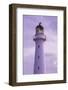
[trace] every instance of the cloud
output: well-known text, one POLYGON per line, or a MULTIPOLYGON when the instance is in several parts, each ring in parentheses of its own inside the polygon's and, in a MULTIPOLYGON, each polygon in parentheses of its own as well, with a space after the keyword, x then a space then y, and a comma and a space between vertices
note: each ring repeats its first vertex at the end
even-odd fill
POLYGON ((35 51, 35 47, 30 47, 32 48, 24 48, 24 57, 34 56, 35 51))

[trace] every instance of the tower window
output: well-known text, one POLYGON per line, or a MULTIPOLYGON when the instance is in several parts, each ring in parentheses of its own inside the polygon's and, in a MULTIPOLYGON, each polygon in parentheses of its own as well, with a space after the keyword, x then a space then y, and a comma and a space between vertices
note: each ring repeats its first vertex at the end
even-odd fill
POLYGON ((38 49, 40 46, 41 45, 38 45, 38 49))
POLYGON ((38 56, 38 60, 40 57, 41 56, 38 56))
POLYGON ((39 71, 39 67, 38 65, 38 69, 39 71))

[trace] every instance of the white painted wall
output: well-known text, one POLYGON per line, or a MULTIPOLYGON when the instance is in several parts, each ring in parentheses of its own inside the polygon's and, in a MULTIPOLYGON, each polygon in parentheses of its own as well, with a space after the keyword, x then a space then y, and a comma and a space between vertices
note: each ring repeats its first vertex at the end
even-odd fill
MULTIPOLYGON (((67 5, 68 1, 68 0, 0 0, 0 90, 36 90, 34 89, 39 90, 55 90, 53 89, 58 90, 58 89, 61 90, 59 89, 66 90, 68 89, 68 83, 64 84, 59 84, 45 85, 29 86, 25 87, 27 86, 21 87, 23 86, 17 87, 12 87, 8 85, 8 77, 9 63, 9 44, 8 46, 9 42, 8 39, 9 41, 9 6, 7 6, 11 3, 15 3, 28 4, 34 4, 49 5, 66 6, 68 10, 68 3, 67 5)), ((68 76, 68 72, 67 71, 67 76, 68 76)), ((68 13, 67 11, 67 15, 68 17, 68 13)), ((67 17, 67 21, 68 23, 68 19, 67 17)), ((67 82, 68 80, 68 79, 67 77, 67 82)), ((67 28, 68 30, 68 25, 67 28)), ((68 70, 68 65, 67 67, 68 70)), ((68 35, 68 31, 67 34, 68 35)), ((66 37, 68 38, 68 36, 66 37)), ((68 64, 68 60, 67 63, 68 64)))

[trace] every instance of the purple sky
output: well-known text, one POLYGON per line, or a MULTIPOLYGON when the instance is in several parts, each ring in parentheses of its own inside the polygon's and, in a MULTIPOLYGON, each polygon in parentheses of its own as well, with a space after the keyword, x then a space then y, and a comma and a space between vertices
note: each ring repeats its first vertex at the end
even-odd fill
POLYGON ((39 16, 29 15, 25 15, 23 16, 24 22, 24 63, 23 61, 24 65, 23 63, 24 67, 24 72, 22 73, 27 74, 33 74, 34 64, 35 49, 35 42, 33 41, 33 37, 35 34, 35 27, 39 24, 37 23, 41 22, 44 28, 44 32, 46 36, 46 40, 47 39, 44 44, 45 61, 45 73, 56 73, 57 71, 57 16, 39 16))

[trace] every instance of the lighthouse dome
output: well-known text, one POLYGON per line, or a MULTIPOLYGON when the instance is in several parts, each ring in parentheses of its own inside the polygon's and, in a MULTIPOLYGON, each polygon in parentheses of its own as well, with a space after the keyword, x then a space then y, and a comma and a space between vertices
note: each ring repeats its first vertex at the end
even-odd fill
POLYGON ((41 23, 40 21, 39 25, 36 26, 36 33, 43 33, 44 28, 41 24, 41 23))

